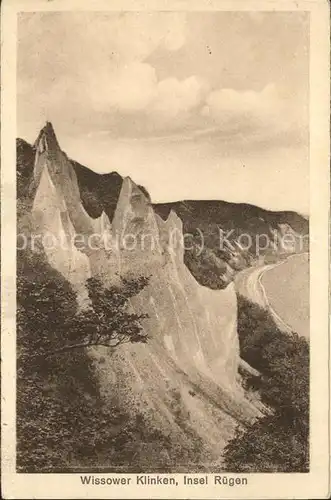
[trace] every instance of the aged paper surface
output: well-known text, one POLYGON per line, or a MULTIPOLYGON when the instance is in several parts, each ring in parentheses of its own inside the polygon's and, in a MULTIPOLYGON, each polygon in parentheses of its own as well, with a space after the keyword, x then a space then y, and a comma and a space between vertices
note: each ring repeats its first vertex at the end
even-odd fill
POLYGON ((323 1, 108 1, 28 1, 6 1, 2 7, 2 125, 1 129, 2 203, 2 495, 7 498, 327 498, 330 494, 328 278, 329 274, 329 5, 323 1))

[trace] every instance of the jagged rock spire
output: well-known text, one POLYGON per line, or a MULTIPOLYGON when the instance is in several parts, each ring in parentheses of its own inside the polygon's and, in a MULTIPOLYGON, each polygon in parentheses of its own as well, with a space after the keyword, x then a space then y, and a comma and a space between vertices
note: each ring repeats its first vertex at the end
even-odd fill
POLYGON ((34 146, 39 153, 46 151, 50 153, 53 151, 59 150, 60 148, 54 129, 52 123, 47 121, 45 125, 41 130, 34 144, 34 146))

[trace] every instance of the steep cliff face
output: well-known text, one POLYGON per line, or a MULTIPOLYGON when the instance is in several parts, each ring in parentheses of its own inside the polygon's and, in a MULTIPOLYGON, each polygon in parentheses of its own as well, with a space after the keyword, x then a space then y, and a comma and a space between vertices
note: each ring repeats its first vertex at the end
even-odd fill
POLYGON ((166 222, 155 214, 149 200, 130 178, 125 178, 123 183, 112 225, 112 237, 117 243, 115 259, 120 275, 133 277, 144 275, 150 278, 148 286, 137 296, 130 301, 133 312, 146 312, 148 316, 142 323, 144 331, 149 337, 147 345, 129 346, 108 359, 104 348, 98 349, 97 356, 104 355, 106 360, 100 369, 100 378, 104 391, 114 390, 114 381, 117 381, 116 389, 119 399, 134 412, 142 412, 171 437, 174 443, 188 445, 195 435, 200 438, 211 461, 219 459, 219 454, 233 430, 236 423, 250 421, 259 414, 257 408, 247 401, 238 379, 239 347, 236 326, 236 295, 232 284, 224 290, 213 291, 198 284, 184 264, 184 250, 181 243, 182 223, 175 213, 171 212, 166 222), (174 412, 174 401, 178 405, 174 412))
POLYGON ((198 437, 203 445, 206 460, 217 461, 223 448, 237 423, 251 421, 260 411, 246 399, 238 378, 239 348, 236 327, 236 295, 232 284, 221 290, 212 290, 198 284, 184 263, 183 232, 182 222, 172 210, 164 221, 155 211, 145 190, 138 186, 128 177, 123 180, 112 219, 103 211, 95 219, 88 211, 86 201, 82 200, 79 176, 73 163, 60 148, 51 125, 47 124, 41 132, 33 148, 35 154, 33 168, 27 180, 34 188, 32 193, 31 230, 33 237, 37 237, 51 265, 65 276, 77 290, 79 299, 84 300, 85 282, 88 277, 97 276, 107 283, 116 282, 119 276, 146 276, 150 277, 148 286, 131 301, 132 310, 149 316, 141 323, 149 339, 147 345, 123 345, 111 358, 106 348, 98 347, 92 351, 105 400, 109 391, 133 414, 144 413, 152 425, 166 433, 175 446, 189 446, 198 437))
POLYGON ((37 186, 32 208, 32 229, 37 241, 41 242, 51 265, 58 270, 75 286, 77 291, 84 294, 84 283, 89 276, 108 276, 109 272, 105 247, 102 236, 107 230, 109 219, 103 211, 98 218, 92 218, 85 209, 82 201, 75 169, 65 153, 61 151, 51 124, 47 124, 41 132, 35 144, 35 158, 33 174, 33 182, 37 186))
POLYGON ((158 332, 157 337, 162 339, 169 352, 182 368, 189 370, 193 364, 195 369, 214 380, 220 375, 227 385, 234 385, 237 373, 238 347, 236 332, 236 299, 232 285, 223 291, 213 291, 198 284, 184 264, 184 250, 182 244, 182 222, 173 211, 165 222, 157 216, 144 195, 129 178, 124 180, 112 227, 113 236, 120 235, 119 257, 117 261, 121 275, 144 275, 150 277, 150 285, 132 301, 133 307, 139 310, 147 310, 149 317, 143 325, 149 333, 158 332), (125 244, 128 235, 135 245, 127 248, 125 244))

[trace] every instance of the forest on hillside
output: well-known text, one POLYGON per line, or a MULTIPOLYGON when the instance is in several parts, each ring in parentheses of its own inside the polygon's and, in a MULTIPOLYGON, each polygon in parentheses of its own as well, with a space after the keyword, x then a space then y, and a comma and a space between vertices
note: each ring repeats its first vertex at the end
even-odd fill
POLYGON ((309 472, 309 345, 306 339, 293 332, 291 336, 283 332, 278 328, 269 312, 240 295, 238 295, 238 329, 241 357, 262 375, 247 377, 245 381, 246 389, 257 394, 260 400, 272 411, 247 428, 238 427, 235 436, 228 444, 225 451, 226 470, 233 472, 309 472))

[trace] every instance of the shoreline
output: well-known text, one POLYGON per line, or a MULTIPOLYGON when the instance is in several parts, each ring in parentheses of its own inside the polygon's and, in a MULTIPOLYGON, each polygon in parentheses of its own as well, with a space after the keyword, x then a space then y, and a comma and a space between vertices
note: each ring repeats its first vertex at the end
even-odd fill
MULTIPOLYGON (((267 295, 266 289, 262 283, 262 279, 265 273, 271 269, 273 269, 286 263, 292 258, 305 255, 309 256, 309 252, 301 252, 303 253, 290 255, 283 260, 277 263, 253 267, 240 273, 235 281, 236 283, 236 290, 241 294, 253 302, 269 310, 276 324, 281 330, 290 335, 292 335, 295 331, 280 315, 273 307, 267 295)), ((302 336, 308 340, 304 334, 297 332, 300 336, 302 336)))
POLYGON ((287 258, 285 260, 270 267, 262 269, 258 277, 258 282, 261 288, 261 290, 265 300, 266 306, 269 310, 276 324, 286 333, 292 335, 293 330, 280 316, 275 310, 272 306, 268 298, 265 287, 262 283, 262 279, 265 273, 271 269, 273 269, 287 262, 287 258))

